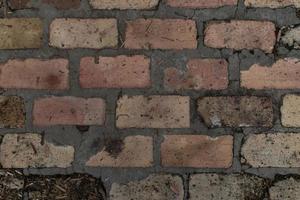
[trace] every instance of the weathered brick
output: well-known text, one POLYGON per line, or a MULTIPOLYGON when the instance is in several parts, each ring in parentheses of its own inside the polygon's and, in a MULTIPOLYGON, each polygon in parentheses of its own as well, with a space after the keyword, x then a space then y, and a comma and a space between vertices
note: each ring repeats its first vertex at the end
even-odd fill
POLYGON ((36 48, 40 48, 42 45, 42 41, 43 27, 42 22, 40 19, 36 18, 12 18, 8 19, 7 18, 3 19, 0 19, 0 49, 19 49, 36 48))
POLYGON ((182 200, 184 195, 183 184, 182 180, 179 176, 165 175, 151 175, 146 178, 138 181, 134 181, 124 184, 113 183, 110 192, 110 200, 142 200, 140 199, 147 200, 172 200, 170 199, 178 200, 182 200))
POLYGON ((118 128, 188 128, 190 125, 190 110, 189 97, 179 96, 135 96, 130 97, 128 96, 123 96, 118 100, 116 114, 116 124, 118 128))
POLYGON ((31 0, 7 0, 7 3, 10 9, 14 10, 21 9, 30 8, 34 5, 32 5, 33 1, 31 0))
POLYGON ((56 19, 51 23, 50 28, 50 45, 59 48, 67 49, 76 48, 86 48, 99 49, 112 47, 116 47, 118 43, 118 38, 117 23, 116 19, 82 19, 68 18, 66 19, 56 19))
POLYGON ((21 200, 24 198, 23 197, 24 177, 23 177, 21 172, 16 170, 1 170, 0 173, 0 199, 3 200, 21 200))
POLYGON ((271 98, 266 97, 244 96, 230 96, 226 97, 206 97, 198 99, 198 112, 203 119, 206 125, 210 127, 223 127, 221 126, 230 127, 251 127, 255 126, 260 127, 271 127, 273 123, 273 113, 272 102, 271 98))
POLYGON ((61 125, 103 125, 105 118, 105 103, 103 99, 99 98, 91 98, 87 99, 76 97, 48 97, 35 100, 34 104, 33 113, 33 121, 34 125, 40 126, 61 125))
POLYGON ((104 0, 89 0, 89 1, 91 5, 94 9, 122 9, 120 10, 129 9, 149 9, 154 7, 158 5, 159 1, 160 0, 108 0, 110 1, 104 0))
POLYGON ((248 7, 262 7, 277 8, 291 6, 296 6, 294 7, 300 8, 300 1, 298 0, 245 0, 245 5, 248 7))
POLYGON ((97 154, 93 156, 87 161, 86 165, 92 167, 100 167, 98 166, 105 167, 148 167, 152 166, 153 160, 153 144, 152 137, 140 136, 129 136, 124 139, 113 139, 106 141, 101 150, 97 154))
POLYGON ((277 182, 273 184, 273 186, 269 188, 270 199, 273 200, 296 200, 299 198, 300 194, 300 181, 299 179, 295 179, 292 177, 289 178, 284 180, 282 180, 277 182))
POLYGON ((190 20, 174 19, 138 19, 136 20, 127 22, 126 34, 125 39, 125 47, 131 49, 189 49, 193 49, 197 48, 197 31, 195 21, 190 20))
POLYGON ((216 138, 212 138, 208 136, 196 135, 166 135, 161 146, 161 157, 162 165, 166 167, 184 167, 207 168, 228 168, 232 165, 233 153, 233 136, 221 136, 216 138))
POLYGON ((28 89, 55 89, 60 90, 69 88, 69 80, 68 60, 64 59, 53 59, 49 60, 31 59, 27 59, 23 60, 10 60, 6 63, 0 64, 0 88, 17 88, 28 89))
POLYGON ((210 1, 204 0, 167 0, 167 5, 174 7, 191 8, 215 8, 225 6, 232 6, 237 5, 238 0, 208 0, 210 1))
POLYGON ((58 167, 63 168, 70 167, 74 159, 74 148, 71 146, 57 146, 46 141, 43 141, 42 136, 38 134, 27 133, 25 134, 9 134, 4 135, 0 148, 0 161, 3 168, 27 168, 54 167, 58 167))
POLYGON ((151 86, 150 69, 150 59, 143 56, 137 55, 135 56, 127 56, 105 57, 99 57, 99 61, 95 61, 95 57, 85 57, 81 59, 80 68, 80 84, 82 88, 143 88, 151 86))
MULTIPOLYGON (((42 0, 41 2, 45 4, 48 4, 56 8, 57 9, 63 10, 70 9, 74 9, 79 8, 81 0, 42 0)), ((9 4, 10 9, 15 10, 22 9, 35 8, 39 8, 39 5, 37 1, 35 0, 7 0, 8 6, 9 4)))
POLYGON ((220 59, 192 59, 187 63, 187 67, 186 71, 181 71, 174 68, 167 68, 164 72, 164 84, 165 88, 172 90, 190 89, 197 90, 207 89, 208 90, 220 90, 228 88, 228 64, 226 60, 220 59))
POLYGON ((229 175, 215 174, 196 174, 191 176, 191 179, 189 185, 190 200, 230 200, 241 200, 263 199, 266 190, 269 184, 263 179, 259 177, 254 176, 245 174, 233 174, 229 175))
POLYGON ((300 49, 300 26, 298 26, 296 27, 287 29, 286 31, 283 31, 281 36, 280 41, 284 44, 288 46, 296 49, 300 49))
POLYGON ((300 61, 297 59, 287 58, 289 59, 281 59, 274 63, 271 67, 267 66, 263 66, 259 64, 255 64, 251 66, 249 70, 245 71, 241 71, 241 86, 246 88, 253 89, 295 89, 300 88, 300 61))
POLYGON ((268 134, 250 135, 246 140, 242 147, 241 155, 244 157, 242 161, 254 167, 300 167, 300 134, 284 133, 276 133, 274 134, 268 134))
POLYGON ((218 22, 214 21, 207 24, 205 31, 205 35, 204 42, 206 46, 214 48, 229 48, 237 50, 248 49, 260 49, 270 54, 273 50, 276 42, 276 30, 275 26, 272 22, 264 21, 255 21, 237 20, 233 20, 229 22, 222 21, 218 22))
POLYGON ((286 95, 283 99, 283 104, 281 108, 281 119, 283 126, 288 127, 300 127, 300 95, 286 95))
POLYGON ((0 128, 23 128, 25 125, 25 107, 23 98, 16 96, 0 96, 0 128))

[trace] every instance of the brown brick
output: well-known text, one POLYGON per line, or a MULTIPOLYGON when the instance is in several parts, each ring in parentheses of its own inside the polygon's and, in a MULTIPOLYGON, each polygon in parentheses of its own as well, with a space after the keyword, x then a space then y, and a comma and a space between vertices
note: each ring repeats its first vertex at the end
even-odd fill
POLYGON ((251 66, 249 70, 241 72, 241 86, 246 88, 253 89, 295 89, 300 88, 300 61, 297 59, 287 58, 289 59, 280 59, 270 67, 268 66, 262 66, 258 64, 251 66))
POLYGON ((187 67, 186 71, 181 71, 174 68, 167 68, 164 72, 165 77, 164 78, 164 84, 165 88, 172 90, 191 89, 196 90, 200 90, 204 89, 209 90, 220 90, 228 88, 228 64, 226 60, 220 59, 192 59, 187 63, 187 67))
POLYGON ((7 19, 0 19, 0 49, 19 49, 36 48, 40 48, 42 45, 42 41, 43 27, 42 22, 40 19, 36 18, 13 18, 7 19))
POLYGON ((90 167, 151 167, 153 163, 153 144, 152 137, 140 136, 129 136, 122 140, 118 139, 106 141, 103 147, 97 154, 93 156, 87 161, 86 165, 90 167))
POLYGON ((276 133, 274 134, 268 134, 250 135, 246 140, 242 148, 241 155, 244 157, 242 161, 256 168, 261 167, 287 167, 285 168, 294 167, 300 167, 300 162, 299 164, 300 156, 300 134, 284 133, 276 133))
POLYGON ((209 22, 205 30, 205 35, 204 42, 206 46, 214 48, 229 48, 237 50, 248 49, 260 49, 268 53, 272 52, 276 42, 276 36, 275 32, 276 30, 275 26, 272 22, 262 21, 253 21, 237 20, 233 20, 229 22, 209 22))
POLYGON ((7 3, 10 9, 14 10, 21 9, 30 8, 34 5, 32 5, 33 1, 31 0, 7 0, 7 3))
POLYGON ((233 153, 233 136, 221 136, 216 138, 212 138, 208 136, 198 135, 166 135, 161 146, 161 155, 162 165, 165 167, 183 167, 206 168, 228 168, 232 165, 233 153))
POLYGON ((238 0, 212 0, 206 1, 208 0, 167 0, 167 5, 174 7, 191 8, 215 8, 225 6, 232 6, 237 5, 238 0))
POLYGON ((150 59, 143 56, 138 55, 134 56, 127 56, 105 57, 99 57, 97 64, 94 57, 85 57, 81 59, 80 68, 80 84, 82 88, 143 88, 151 86, 150 69, 150 59))
POLYGON ((68 60, 64 59, 41 60, 39 59, 27 59, 23 60, 10 60, 6 63, 0 64, 0 88, 8 88, 37 89, 55 89, 60 90, 69 88, 69 80, 68 60))
POLYGON ((110 192, 110 200, 150 200, 182 200, 184 195, 183 183, 181 178, 178 176, 166 175, 162 175, 156 174, 158 175, 151 175, 144 179, 130 182, 126 184, 113 183, 110 192))
POLYGON ((288 127, 300 127, 300 95, 286 95, 283 99, 283 104, 281 108, 281 112, 282 122, 283 126, 288 127))
MULTIPOLYGON (((80 7, 80 1, 82 0, 42 0, 41 2, 45 4, 48 4, 56 8, 57 9, 62 10, 71 9, 75 9, 80 7)), ((9 6, 12 10, 24 9, 33 8, 39 8, 40 4, 39 6, 38 1, 34 0, 7 0, 7 2, 9 6)))
POLYGON ((266 97, 244 96, 230 96, 228 97, 206 97, 198 99, 198 112, 203 119, 206 125, 210 127, 251 127, 255 126, 260 127, 271 127, 273 122, 273 113, 272 102, 271 98, 266 97))
POLYGON ((300 194, 300 180, 292 177, 289 178, 284 180, 279 181, 272 185, 273 186, 269 188, 270 199, 273 200, 296 200, 299 198, 300 194))
POLYGON ((25 107, 23 98, 16 96, 0 96, 0 128, 23 128, 25 125, 25 107))
POLYGON ((58 167, 63 168, 70 167, 74 159, 74 148, 71 146, 57 146, 46 141, 42 141, 42 136, 38 134, 27 133, 25 134, 6 134, 3 139, 0 148, 0 161, 3 168, 27 168, 31 167, 35 168, 46 167, 58 167))
POLYGON ((193 49, 197 48, 197 31, 195 21, 190 20, 172 19, 163 19, 165 20, 157 19, 139 19, 127 22, 126 34, 125 41, 125 47, 131 49, 189 49, 193 49))
POLYGON ((67 19, 56 19, 51 23, 50 28, 50 45, 55 47, 64 49, 79 48, 83 48, 100 49, 105 48, 116 47, 118 43, 118 37, 117 24, 116 19, 81 19, 69 18, 67 19))
POLYGON ((233 174, 229 175, 217 174, 196 174, 191 176, 191 179, 189 185, 190 200, 236 200, 252 200, 263 199, 266 190, 269 184, 263 179, 259 177, 245 174, 233 174))
POLYGON ((94 9, 122 9, 120 10, 129 9, 149 9, 154 7, 158 5, 159 1, 160 0, 108 0, 110 1, 104 0, 89 0, 89 1, 91 5, 94 9))
POLYGON ((85 99, 77 97, 49 97, 45 98, 38 99, 34 102, 33 115, 33 121, 34 125, 40 126, 61 125, 103 125, 105 118, 105 103, 103 99, 99 98, 95 98, 85 99))
POLYGON ((188 128, 190 125, 190 110, 189 97, 179 96, 135 96, 130 97, 128 96, 123 96, 118 100, 116 114, 116 124, 118 128, 188 128))
POLYGON ((296 6, 294 7, 300 8, 300 1, 298 0, 262 0, 245 0, 245 5, 248 7, 261 7, 278 8, 290 6, 296 6))

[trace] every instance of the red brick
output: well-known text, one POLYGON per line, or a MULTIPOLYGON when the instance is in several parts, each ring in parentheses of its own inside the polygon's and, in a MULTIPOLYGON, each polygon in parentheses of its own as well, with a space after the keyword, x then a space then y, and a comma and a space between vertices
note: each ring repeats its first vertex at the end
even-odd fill
POLYGON ((6 63, 0 64, 0 88, 12 88, 33 89, 55 89, 60 90, 69 88, 69 79, 68 60, 64 59, 41 60, 39 59, 28 59, 24 60, 10 60, 6 63))
POLYGON ((143 88, 151 86, 150 73, 150 59, 143 56, 136 55, 138 56, 127 56, 105 57, 99 57, 97 64, 94 57, 86 57, 81 59, 80 68, 80 84, 82 88, 143 88))
POLYGON ((274 63, 271 67, 267 66, 263 66, 258 64, 252 65, 248 71, 241 71, 241 86, 246 88, 253 89, 300 89, 300 63, 299 59, 287 58, 289 59, 281 59, 274 63))
POLYGON ((228 64, 226 60, 220 59, 191 59, 187 64, 187 71, 181 71, 174 68, 167 68, 164 72, 165 75, 164 80, 165 89, 166 88, 173 90, 188 89, 199 90, 203 89, 212 90, 220 90, 228 88, 228 64))
POLYGON ((160 0, 108 0, 110 1, 104 0, 89 0, 89 1, 91 5, 94 9, 122 9, 120 10, 129 9, 149 9, 154 7, 158 5, 159 1, 160 0))
POLYGON ((225 6, 232 6, 237 5, 238 0, 200 0, 167 0, 167 5, 174 7, 191 8, 215 8, 225 6))
MULTIPOLYGON (((42 0, 42 3, 48 4, 56 8, 57 9, 63 10, 70 9, 74 9, 79 8, 81 0, 42 0)), ((35 0, 7 0, 7 2, 10 8, 14 10, 23 9, 34 8, 38 8, 39 6, 37 1, 35 0)))
POLYGON ((214 48, 229 48, 237 50, 248 49, 260 49, 270 54, 273 50, 276 42, 276 30, 275 26, 272 22, 262 21, 253 21, 237 20, 233 20, 229 22, 209 22, 205 30, 205 35, 204 42, 206 46, 214 48))
POLYGON ((125 47, 131 49, 193 49, 197 48, 197 31, 195 21, 190 20, 172 19, 163 19, 165 20, 157 19, 138 19, 136 20, 127 22, 126 34, 125 41, 125 47))
POLYGON ((228 168, 232 165, 233 153, 233 136, 221 136, 216 138, 212 138, 208 136, 194 135, 166 135, 161 146, 161 155, 162 165, 165 167, 184 167, 207 168, 228 168))
POLYGON ((105 103, 103 99, 99 98, 94 98, 86 99, 75 97, 48 97, 35 100, 34 104, 33 113, 33 121, 34 125, 40 126, 61 125, 103 125, 105 118, 105 103))

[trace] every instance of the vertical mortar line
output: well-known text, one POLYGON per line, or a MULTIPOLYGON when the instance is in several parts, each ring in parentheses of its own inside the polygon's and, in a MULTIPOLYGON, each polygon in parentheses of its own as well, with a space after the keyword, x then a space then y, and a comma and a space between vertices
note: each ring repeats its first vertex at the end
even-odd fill
POLYGON ((153 138, 153 152, 154 166, 153 164, 154 172, 156 173, 164 170, 161 164, 161 155, 160 153, 161 149, 160 149, 162 141, 163 141, 163 131, 156 129, 155 131, 154 129, 153 138))
POLYGON ((189 185, 191 174, 183 174, 182 178, 183 177, 184 194, 184 200, 188 200, 190 199, 189 186, 189 185))
POLYGON ((233 148, 233 160, 232 169, 233 173, 240 173, 242 172, 241 155, 242 141, 244 137, 242 133, 234 133, 233 135, 234 139, 233 148))

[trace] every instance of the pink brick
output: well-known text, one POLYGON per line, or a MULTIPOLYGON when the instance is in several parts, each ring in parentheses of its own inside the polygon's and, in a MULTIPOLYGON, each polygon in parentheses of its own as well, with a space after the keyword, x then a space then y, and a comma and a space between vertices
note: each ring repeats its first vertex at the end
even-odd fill
POLYGON ((99 57, 97 64, 94 57, 86 57, 81 59, 80 70, 80 84, 82 88, 143 88, 151 86, 150 73, 150 59, 143 56, 138 55, 136 56, 127 56, 105 57, 99 57))
POLYGON ((48 97, 35 100, 34 104, 33 113, 33 121, 34 125, 40 126, 61 125, 103 125, 105 118, 105 103, 103 99, 99 98, 94 98, 86 99, 75 97, 48 97))
POLYGON ((25 60, 10 60, 6 63, 0 64, 0 87, 3 88, 40 89, 54 89, 61 90, 69 88, 69 79, 68 60, 64 59, 41 60, 39 59, 27 59, 25 60))
POLYGON ((167 5, 174 7, 191 8, 215 8, 225 6, 232 6, 237 5, 238 0, 167 0, 167 5))

